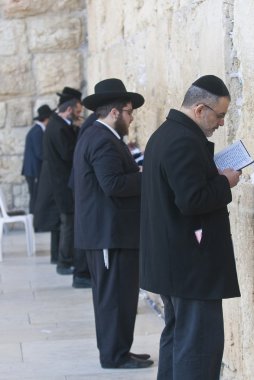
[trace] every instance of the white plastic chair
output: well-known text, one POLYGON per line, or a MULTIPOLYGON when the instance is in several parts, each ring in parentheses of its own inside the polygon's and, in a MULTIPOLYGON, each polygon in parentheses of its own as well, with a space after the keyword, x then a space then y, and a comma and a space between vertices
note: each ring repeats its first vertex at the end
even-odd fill
POLYGON ((19 210, 15 211, 8 211, 4 195, 2 190, 0 187, 0 214, 1 212, 0 219, 0 263, 3 259, 2 252, 2 244, 4 224, 19 222, 24 223, 26 236, 27 252, 28 256, 31 256, 35 251, 35 238, 33 226, 33 214, 26 214, 25 211, 19 210))

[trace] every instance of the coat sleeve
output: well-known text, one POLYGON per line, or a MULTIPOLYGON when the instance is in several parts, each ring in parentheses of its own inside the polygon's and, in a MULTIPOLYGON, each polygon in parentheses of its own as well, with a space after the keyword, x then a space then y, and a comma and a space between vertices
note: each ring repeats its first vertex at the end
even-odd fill
POLYGON ((229 182, 225 176, 219 174, 215 165, 210 157, 208 152, 204 155, 204 147, 197 143, 195 139, 188 137, 183 139, 179 139, 169 146, 169 150, 163 161, 162 168, 163 176, 173 191, 175 198, 175 203, 182 213, 186 215, 195 215, 207 213, 220 208, 224 207, 231 202, 232 198, 229 182))
POLYGON ((141 192, 141 174, 138 167, 134 162, 129 168, 129 170, 124 167, 124 151, 123 153, 111 139, 102 139, 96 146, 91 155, 91 163, 100 186, 105 194, 108 196, 123 197, 138 196, 141 192))

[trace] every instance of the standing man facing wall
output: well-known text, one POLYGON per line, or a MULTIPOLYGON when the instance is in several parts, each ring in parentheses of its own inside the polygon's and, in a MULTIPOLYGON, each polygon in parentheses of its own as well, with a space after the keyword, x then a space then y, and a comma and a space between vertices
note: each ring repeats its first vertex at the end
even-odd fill
POLYGON ((81 100, 74 97, 71 100, 65 97, 63 102, 58 106, 58 113, 54 112, 51 117, 46 130, 44 137, 43 151, 44 155, 38 194, 38 200, 36 207, 34 221, 35 228, 40 231, 51 231, 51 259, 57 259, 57 273, 61 275, 69 275, 73 273, 74 249, 74 201, 72 191, 68 185, 73 162, 73 155, 77 137, 77 131, 73 124, 79 117, 82 111, 81 100))
POLYGON ((33 119, 37 121, 29 131, 26 137, 22 173, 25 177, 27 182, 30 197, 29 204, 29 213, 34 214, 35 202, 37 197, 38 185, 41 169, 43 158, 43 135, 49 120, 49 118, 53 111, 46 103, 37 109, 38 115, 33 119))
POLYGON ((149 141, 145 152, 142 188, 141 229, 141 288, 161 295, 165 309, 165 327, 161 336, 158 376, 158 380, 219 380, 224 344, 222 298, 240 297, 227 207, 232 199, 231 190, 239 181, 240 172, 229 168, 221 172, 217 169, 213 160, 213 144, 207 140, 215 130, 224 125, 224 120, 230 101, 230 95, 227 88, 221 79, 212 75, 206 75, 195 81, 187 91, 180 111, 171 109, 166 120, 152 136, 149 141))
POLYGON ((143 105, 144 99, 140 94, 128 92, 121 80, 112 78, 99 82, 95 87, 95 94, 86 97, 83 101, 85 107, 96 112, 98 119, 81 134, 76 147, 74 157, 75 226, 75 247, 85 250, 91 276, 96 327, 97 343, 100 354, 100 363, 103 368, 144 368, 153 364, 147 354, 134 354, 130 352, 133 338, 139 291, 138 266, 139 258, 139 241, 141 174, 139 168, 122 139, 128 132, 130 124, 133 120, 133 110, 143 105))

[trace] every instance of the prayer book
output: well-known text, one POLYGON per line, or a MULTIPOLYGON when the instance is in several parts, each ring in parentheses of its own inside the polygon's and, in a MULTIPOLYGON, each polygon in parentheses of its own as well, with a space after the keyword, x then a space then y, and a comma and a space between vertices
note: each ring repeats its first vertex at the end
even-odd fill
POLYGON ((241 140, 236 141, 236 142, 214 155, 214 160, 216 165, 218 169, 223 170, 227 168, 230 168, 236 170, 240 170, 254 162, 252 158, 241 140))

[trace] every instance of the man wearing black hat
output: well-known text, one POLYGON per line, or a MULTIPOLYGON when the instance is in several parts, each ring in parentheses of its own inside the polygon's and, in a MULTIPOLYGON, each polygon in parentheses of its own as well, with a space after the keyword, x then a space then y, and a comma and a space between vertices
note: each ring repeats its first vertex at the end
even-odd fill
POLYGON ((43 134, 45 130, 49 120, 49 118, 53 111, 46 103, 38 108, 38 116, 34 117, 36 121, 35 125, 30 129, 26 137, 24 156, 22 171, 22 175, 24 175, 27 181, 30 198, 29 203, 29 213, 34 214, 34 208, 37 195, 38 186, 38 182, 40 174, 43 157, 43 134))
POLYGON ((100 355, 100 363, 103 368, 144 368, 149 366, 153 363, 147 354, 134 354, 130 352, 132 344, 139 292, 138 265, 141 177, 139 168, 122 139, 128 132, 129 126, 133 119, 133 110, 142 106, 145 99, 139 94, 127 91, 121 80, 113 78, 99 82, 95 87, 95 94, 86 97, 83 101, 85 107, 96 112, 98 119, 89 127, 85 129, 78 141, 74 155, 75 224, 75 247, 85 250, 91 276, 96 327, 97 343, 100 355))
POLYGON ((215 130, 224 125, 224 120, 230 101, 230 95, 227 88, 221 79, 212 75, 206 75, 194 82, 186 93, 180 111, 171 108, 166 121, 151 136, 145 151, 142 184, 141 228, 141 259, 140 264, 141 288, 160 294, 164 304, 165 316, 165 327, 161 336, 158 375, 157 380, 219 380, 224 341, 222 306, 222 298, 240 297, 227 207, 232 199, 231 190, 239 181, 240 172, 228 168, 221 172, 217 169, 213 160, 213 144, 207 140, 215 130))
POLYGON ((41 175, 38 192, 38 201, 36 204, 34 219, 34 224, 37 231, 51 231, 51 263, 57 262, 56 272, 61 275, 71 275, 73 272, 74 250, 74 201, 72 191, 68 185, 70 175, 72 167, 74 150, 77 138, 77 131, 73 125, 79 118, 82 112, 81 97, 81 92, 68 87, 66 95, 66 87, 60 95, 60 99, 58 107, 58 111, 53 113, 48 124, 44 137, 43 152, 44 154, 41 175))

